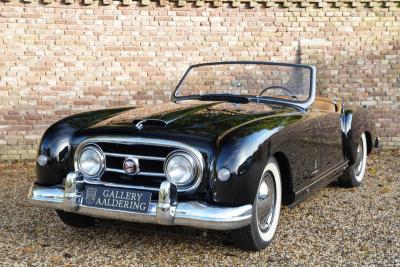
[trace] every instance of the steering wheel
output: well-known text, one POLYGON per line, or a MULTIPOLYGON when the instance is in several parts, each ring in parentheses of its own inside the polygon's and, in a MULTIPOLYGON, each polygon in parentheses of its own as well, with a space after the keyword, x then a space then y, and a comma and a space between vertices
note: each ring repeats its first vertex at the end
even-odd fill
POLYGON ((281 89, 288 92, 289 94, 290 92, 291 97, 292 97, 299 101, 299 99, 296 95, 295 93, 294 93, 289 89, 285 87, 277 85, 273 85, 263 89, 258 95, 259 98, 263 93, 264 93, 269 90, 274 88, 279 89, 281 89))

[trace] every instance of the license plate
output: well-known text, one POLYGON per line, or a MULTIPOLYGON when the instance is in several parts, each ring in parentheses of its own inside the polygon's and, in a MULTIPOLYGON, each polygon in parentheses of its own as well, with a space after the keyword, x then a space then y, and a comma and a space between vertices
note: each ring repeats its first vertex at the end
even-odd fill
POLYGON ((149 205, 151 198, 151 192, 138 191, 129 189, 121 188, 116 188, 90 185, 86 185, 82 204, 86 206, 115 210, 135 212, 142 213, 147 213, 149 209, 149 205))

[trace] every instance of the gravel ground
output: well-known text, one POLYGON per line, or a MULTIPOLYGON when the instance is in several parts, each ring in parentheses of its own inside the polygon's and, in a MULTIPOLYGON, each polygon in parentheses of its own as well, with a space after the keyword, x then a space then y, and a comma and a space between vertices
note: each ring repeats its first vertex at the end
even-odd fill
POLYGON ((151 226, 100 220, 94 228, 77 230, 63 225, 56 215, 54 211, 29 206, 26 201, 26 194, 34 178, 33 162, 13 163, 0 163, 0 265, 49 265, 53 266, 96 265, 230 265, 392 265, 400 265, 400 151, 373 153, 368 162, 368 172, 361 187, 353 189, 344 189, 332 184, 294 208, 284 208, 281 215, 280 226, 274 241, 268 248, 261 252, 248 252, 237 249, 232 245, 228 234, 212 231, 207 233, 182 227, 169 227, 151 226))

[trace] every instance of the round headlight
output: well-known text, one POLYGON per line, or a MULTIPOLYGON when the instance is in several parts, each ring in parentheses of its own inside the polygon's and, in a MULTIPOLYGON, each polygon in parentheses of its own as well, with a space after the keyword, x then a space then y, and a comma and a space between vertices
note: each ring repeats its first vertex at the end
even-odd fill
POLYGON ((178 186, 183 186, 187 185, 194 180, 197 172, 197 166, 196 162, 193 157, 189 154, 181 151, 177 151, 170 154, 167 158, 165 165, 165 172, 168 180, 178 186))
POLYGON ((78 165, 79 163, 79 168, 83 173, 84 175, 92 177, 100 174, 104 167, 104 155, 100 148, 99 148, 95 146, 88 146, 84 148, 80 154, 78 165))

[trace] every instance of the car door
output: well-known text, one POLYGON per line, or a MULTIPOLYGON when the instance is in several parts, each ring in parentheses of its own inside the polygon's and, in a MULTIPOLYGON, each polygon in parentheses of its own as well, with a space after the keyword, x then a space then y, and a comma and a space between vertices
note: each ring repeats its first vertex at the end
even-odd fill
POLYGON ((328 171, 342 163, 344 159, 342 145, 342 140, 340 120, 341 113, 335 112, 320 110, 319 121, 320 129, 321 133, 320 138, 320 159, 318 169, 320 173, 328 171))
POLYGON ((319 166, 320 148, 321 143, 320 138, 319 113, 315 113, 307 111, 302 115, 302 119, 292 124, 283 131, 280 136, 280 140, 285 140, 280 143, 280 150, 284 152, 288 159, 291 169, 293 180, 293 188, 295 192, 302 189, 312 182, 312 179, 316 174, 317 167, 319 166))

